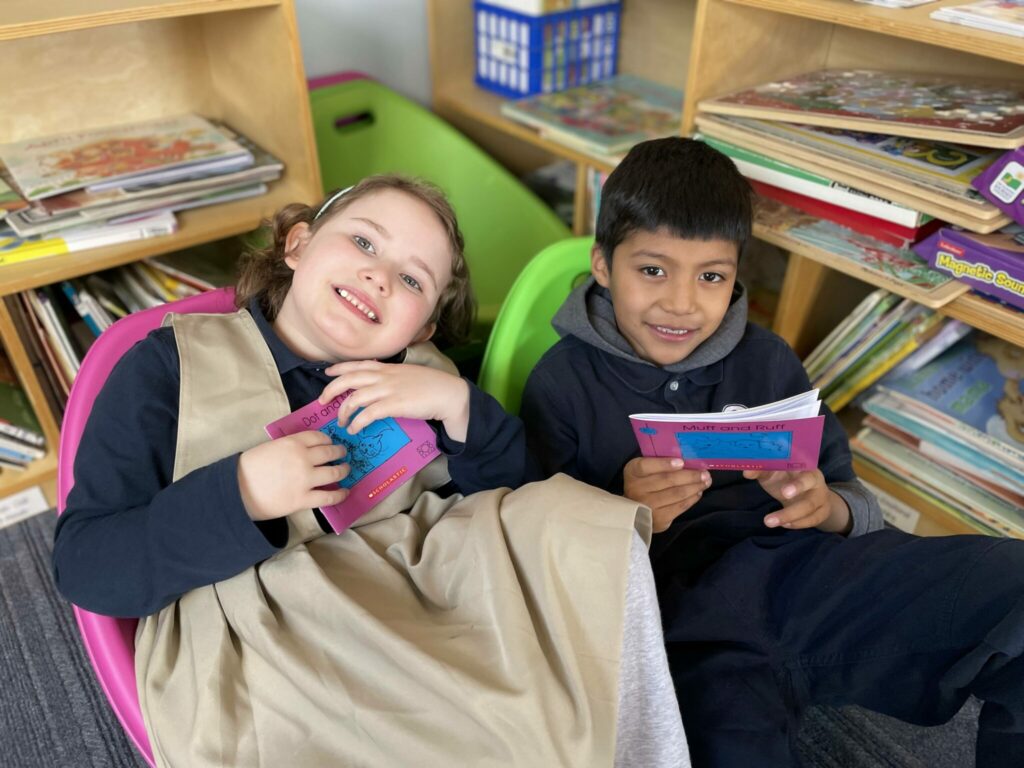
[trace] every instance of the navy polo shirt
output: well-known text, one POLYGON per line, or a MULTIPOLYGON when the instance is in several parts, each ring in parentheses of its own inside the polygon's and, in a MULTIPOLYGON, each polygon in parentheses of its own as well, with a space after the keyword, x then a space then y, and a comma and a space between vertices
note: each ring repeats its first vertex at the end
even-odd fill
MULTIPOLYGON (((284 519, 254 523, 248 516, 241 499, 237 476, 237 452, 172 483, 176 441, 180 368, 173 328, 164 326, 130 349, 114 368, 94 404, 75 457, 75 483, 56 529, 53 558, 56 585, 69 600, 96 613, 118 616, 143 616, 156 612, 190 590, 227 579, 280 551, 288 536, 284 519)), ((525 470, 525 442, 521 422, 507 415, 495 400, 470 383, 470 420, 466 443, 455 442, 435 423, 439 447, 448 457, 452 483, 437 491, 443 495, 457 491, 468 495, 481 490, 521 484, 525 470)), ((330 379, 323 371, 329 363, 308 361, 295 354, 282 342, 255 303, 249 309, 276 362, 292 411, 317 398, 330 379)))
MULTIPOLYGON (((521 415, 527 429, 528 445, 542 477, 561 472, 616 494, 623 493, 623 470, 627 462, 641 454, 628 417, 634 413, 695 413, 718 412, 733 404, 751 407, 793 396, 811 388, 799 359, 781 338, 748 322, 744 335, 728 355, 712 364, 681 373, 612 355, 573 336, 564 337, 543 356, 531 375, 524 391, 521 415)), ((744 479, 740 471, 712 471, 713 483, 694 506, 674 520, 668 530, 655 536, 650 553, 656 574, 703 568, 733 544, 747 537, 790 534, 786 529, 764 527, 763 516, 780 505, 755 482, 744 479)), ((862 495, 857 487, 843 488, 843 484, 855 481, 846 435, 835 416, 823 404, 822 413, 826 416, 819 466, 831 488, 847 499, 854 512, 862 495)), ((878 523, 855 514, 853 534, 862 533, 878 523)))

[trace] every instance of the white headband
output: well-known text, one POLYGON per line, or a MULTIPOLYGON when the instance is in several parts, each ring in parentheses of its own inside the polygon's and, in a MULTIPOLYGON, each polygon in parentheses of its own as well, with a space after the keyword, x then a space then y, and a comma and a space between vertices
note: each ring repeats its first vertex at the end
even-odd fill
POLYGON ((320 217, 324 212, 328 208, 338 199, 351 190, 354 186, 350 186, 340 190, 331 196, 320 208, 314 216, 314 221, 320 217))

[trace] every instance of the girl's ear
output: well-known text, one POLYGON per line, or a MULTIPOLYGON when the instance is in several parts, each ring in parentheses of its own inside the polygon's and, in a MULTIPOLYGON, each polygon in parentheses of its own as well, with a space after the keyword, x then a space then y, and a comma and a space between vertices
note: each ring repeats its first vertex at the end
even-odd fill
POLYGON ((423 328, 412 341, 413 344, 428 341, 434 334, 436 332, 437 324, 433 322, 429 322, 423 328))
POLYGON ((591 252, 591 271, 598 284, 607 289, 610 285, 610 270, 602 249, 599 245, 595 244, 591 252))
POLYGON ((291 227, 286 236, 284 261, 293 271, 297 267, 300 256, 305 246, 311 238, 311 233, 309 224, 305 222, 299 222, 291 227))

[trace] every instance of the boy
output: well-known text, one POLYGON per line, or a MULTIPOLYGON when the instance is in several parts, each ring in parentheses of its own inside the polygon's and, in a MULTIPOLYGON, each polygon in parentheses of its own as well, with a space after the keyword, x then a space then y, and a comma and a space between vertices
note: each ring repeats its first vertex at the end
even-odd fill
POLYGON ((747 323, 745 291, 735 280, 740 251, 751 233, 751 189, 726 157, 697 141, 668 137, 635 146, 605 182, 598 220, 591 279, 572 293, 552 322, 563 338, 540 360, 525 388, 522 411, 533 455, 547 475, 561 472, 650 506, 657 534, 651 548, 669 656, 694 766, 788 766, 796 763, 792 743, 799 714, 809 703, 857 704, 920 724, 937 724, 949 719, 972 693, 984 699, 977 748, 978 766, 1024 766, 1024 542, 969 536, 923 539, 883 528, 878 504, 854 476, 845 433, 828 409, 818 469, 802 473, 710 472, 687 469, 680 460, 641 457, 627 415, 638 412, 706 412, 761 405, 811 388, 799 360, 778 336, 747 323))

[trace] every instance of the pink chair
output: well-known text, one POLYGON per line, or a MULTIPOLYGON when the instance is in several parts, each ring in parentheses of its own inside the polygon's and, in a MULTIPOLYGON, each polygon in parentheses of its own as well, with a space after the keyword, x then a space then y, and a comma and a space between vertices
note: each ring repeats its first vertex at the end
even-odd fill
MULTIPOLYGON (((118 321, 101 335, 88 351, 71 390, 61 430, 58 458, 58 515, 64 511, 68 494, 74 483, 73 470, 75 455, 93 403, 113 367, 129 348, 159 326, 167 313, 227 313, 235 310, 233 288, 223 288, 133 314, 118 321)), ((83 642, 101 686, 129 737, 150 765, 154 762, 139 703, 133 659, 136 619, 120 619, 94 614, 73 605, 83 642)))

